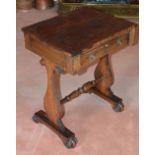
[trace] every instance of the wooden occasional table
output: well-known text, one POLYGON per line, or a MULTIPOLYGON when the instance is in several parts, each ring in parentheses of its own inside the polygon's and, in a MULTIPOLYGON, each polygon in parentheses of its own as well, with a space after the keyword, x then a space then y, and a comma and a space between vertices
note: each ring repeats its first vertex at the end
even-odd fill
POLYGON ((75 147, 77 140, 74 133, 67 128, 65 126, 62 121, 62 117, 64 116, 64 104, 84 93, 93 93, 101 97, 109 102, 114 110, 114 111, 119 112, 123 111, 124 107, 122 100, 113 93, 110 87, 113 83, 113 76, 110 58, 112 54, 130 45, 136 44, 138 40, 138 25, 125 20, 116 18, 110 15, 98 10, 90 8, 83 8, 65 15, 61 15, 23 28, 26 48, 42 57, 40 63, 46 67, 48 79, 47 89, 44 100, 44 107, 46 112, 41 110, 35 113, 33 117, 33 121, 42 123, 54 130, 61 138, 67 148, 71 148, 75 147), (70 94, 63 98, 61 97, 60 86, 60 74, 69 73, 73 75, 80 73, 96 62, 99 62, 94 73, 94 80, 86 83, 81 87, 74 91, 70 94))

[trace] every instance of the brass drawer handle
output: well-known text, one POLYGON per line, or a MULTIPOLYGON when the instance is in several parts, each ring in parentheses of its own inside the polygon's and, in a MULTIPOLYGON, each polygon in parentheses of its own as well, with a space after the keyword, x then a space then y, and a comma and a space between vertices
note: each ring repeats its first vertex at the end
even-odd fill
POLYGON ((109 46, 109 44, 107 43, 103 45, 105 46, 103 47, 108 48, 109 46))
POLYGON ((93 61, 94 60, 96 59, 96 54, 95 53, 91 53, 89 56, 89 60, 93 61))
POLYGON ((120 38, 116 39, 117 46, 118 45, 122 45, 123 41, 121 38, 120 38))

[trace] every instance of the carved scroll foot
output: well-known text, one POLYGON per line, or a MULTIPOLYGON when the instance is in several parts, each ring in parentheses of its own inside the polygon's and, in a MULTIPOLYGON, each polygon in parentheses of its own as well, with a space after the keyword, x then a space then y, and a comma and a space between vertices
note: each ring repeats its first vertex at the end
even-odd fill
POLYGON ((124 104, 121 102, 117 102, 114 108, 113 108, 115 112, 122 112, 124 109, 124 104))
POLYGON ((105 94, 105 93, 98 90, 94 88, 92 90, 93 93, 107 101, 109 102, 107 103, 110 103, 112 107, 115 112, 122 112, 124 109, 124 104, 122 103, 122 99, 116 96, 112 93, 108 94, 105 94))
POLYGON ((76 146, 77 142, 77 138, 76 138, 74 133, 64 126, 63 122, 62 122, 60 118, 59 120, 58 118, 57 123, 55 123, 49 120, 48 116, 47 115, 44 111, 40 110, 41 111, 36 112, 33 116, 32 118, 34 122, 39 123, 41 123, 45 125, 54 131, 61 139, 64 144, 67 148, 74 148, 76 146))
POLYGON ((95 79, 99 78, 99 77, 103 76, 103 80, 93 87, 92 92, 104 99, 108 101, 112 106, 113 110, 117 112, 120 112, 124 110, 124 104, 122 103, 122 99, 118 97, 115 95, 114 94, 110 88, 114 81, 113 73, 112 68, 110 57, 110 55, 107 55, 102 58, 101 59, 99 63, 96 68, 95 73, 95 79))

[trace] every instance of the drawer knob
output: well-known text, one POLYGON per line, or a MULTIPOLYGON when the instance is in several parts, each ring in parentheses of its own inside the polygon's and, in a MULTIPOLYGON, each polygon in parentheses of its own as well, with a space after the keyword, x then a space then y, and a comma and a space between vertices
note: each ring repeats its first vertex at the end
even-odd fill
POLYGON ((122 45, 123 41, 121 38, 118 38, 116 41, 117 45, 122 45))
POLYGON ((91 53, 89 56, 89 60, 93 61, 94 60, 96 59, 96 54, 95 53, 91 53))
POLYGON ((109 44, 105 43, 107 44, 104 44, 104 47, 107 48, 109 47, 109 44))

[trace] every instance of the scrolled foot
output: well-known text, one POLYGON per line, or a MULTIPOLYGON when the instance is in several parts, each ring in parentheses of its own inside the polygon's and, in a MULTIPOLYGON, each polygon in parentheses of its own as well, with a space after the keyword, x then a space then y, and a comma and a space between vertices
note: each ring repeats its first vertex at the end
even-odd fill
POLYGON ((65 127, 65 126, 61 120, 62 119, 58 119, 57 122, 58 123, 55 123, 50 120, 49 119, 47 115, 48 114, 41 110, 37 112, 33 115, 32 120, 37 123, 41 123, 45 125, 51 129, 59 136, 66 147, 70 149, 70 148, 74 148, 76 146, 77 142, 77 138, 76 138, 74 133, 72 131, 65 127))
POLYGON ((77 138, 74 136, 72 137, 70 137, 65 143, 65 145, 68 149, 73 148, 76 146, 77 142, 77 138))
POLYGON ((124 109, 124 104, 121 102, 117 102, 115 106, 113 108, 114 111, 117 112, 122 112, 124 109))
POLYGON ((40 121, 39 117, 35 114, 32 116, 32 120, 36 123, 39 123, 40 121))

